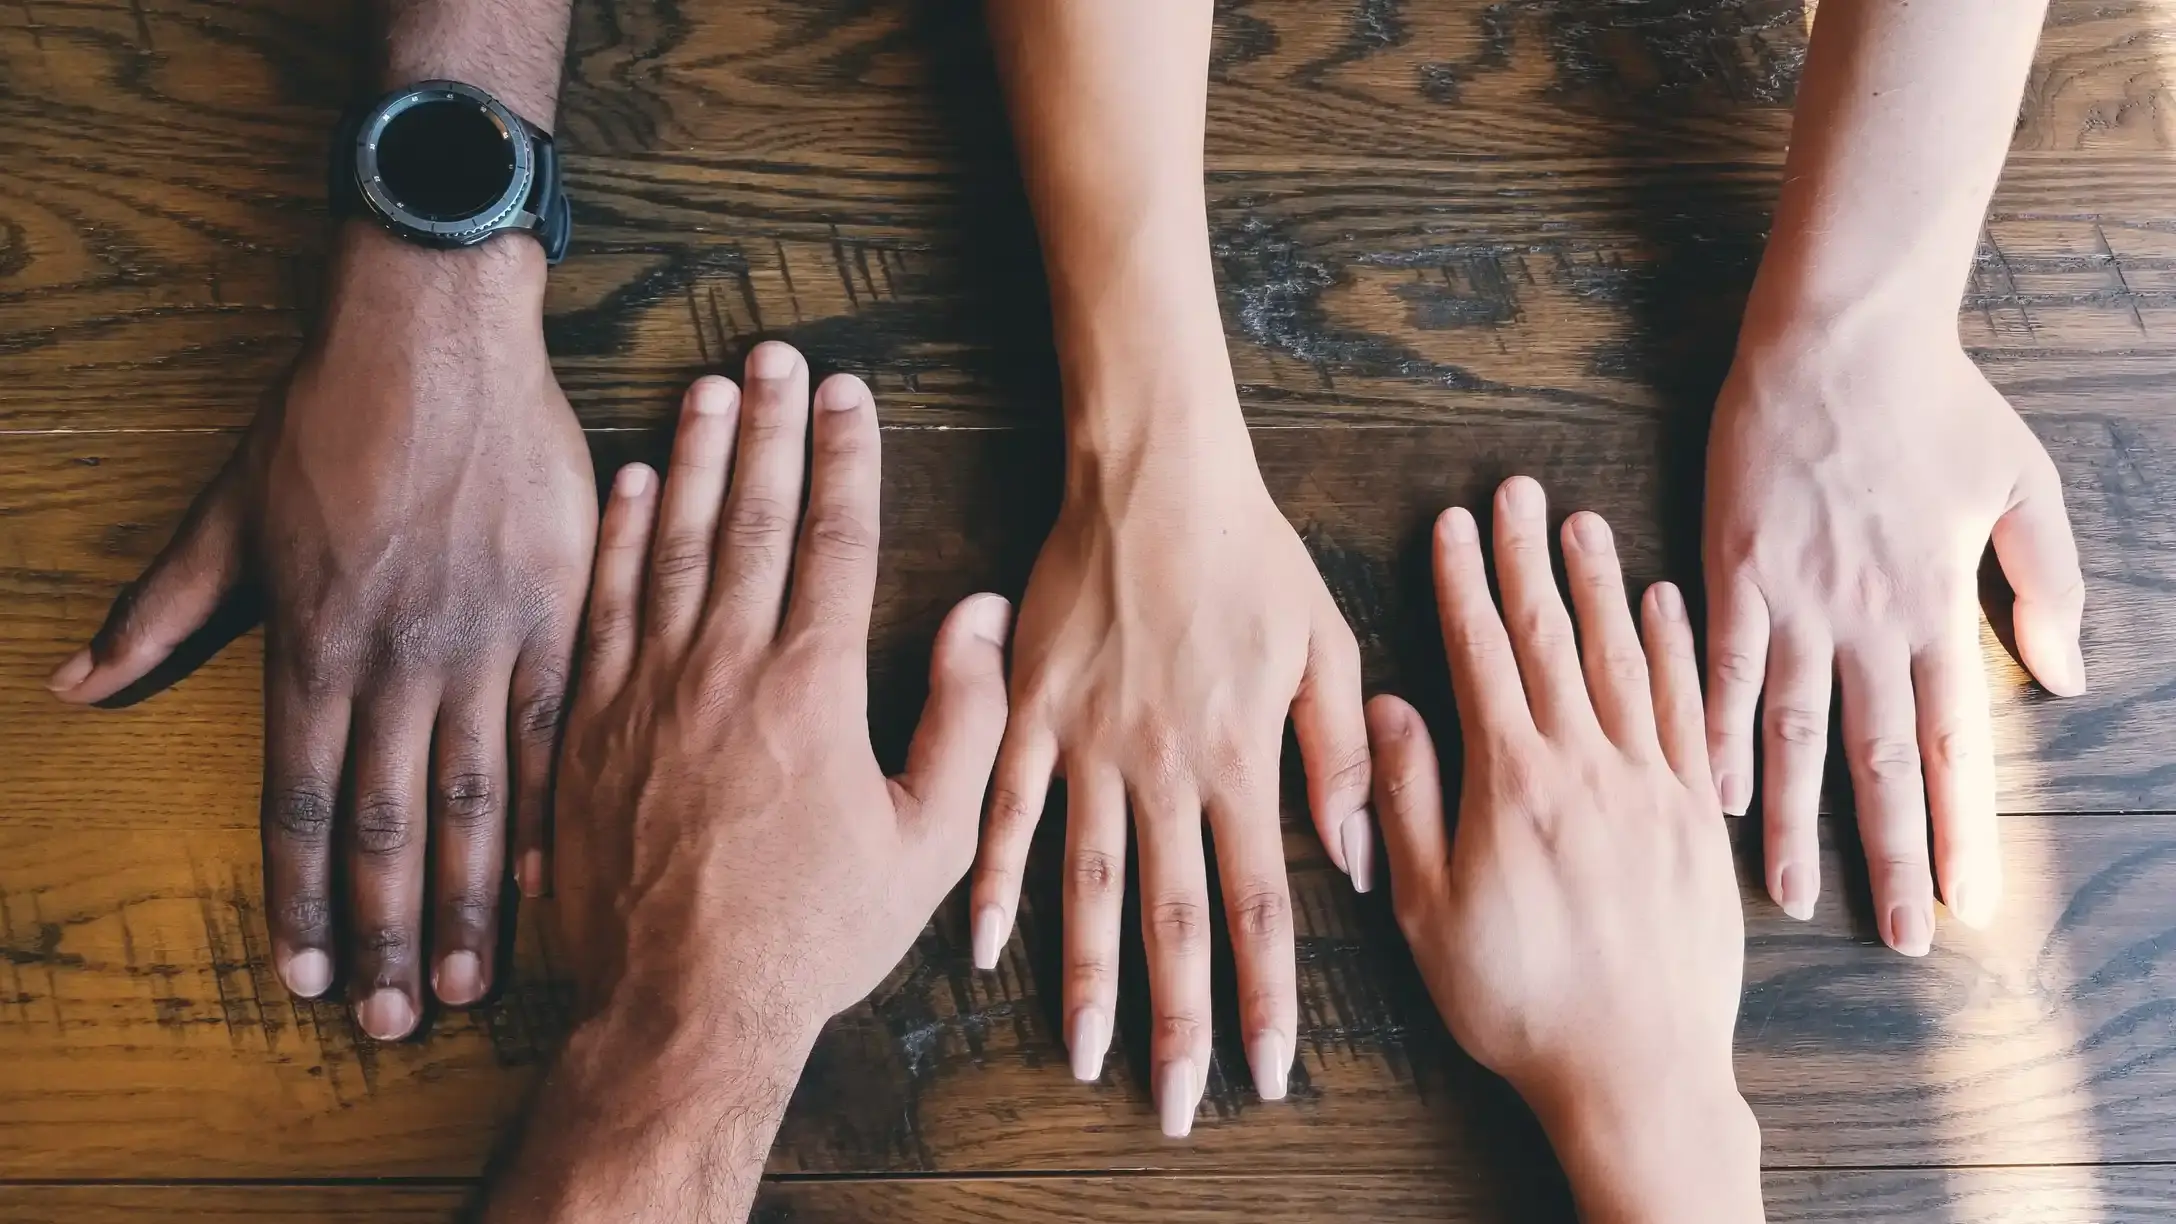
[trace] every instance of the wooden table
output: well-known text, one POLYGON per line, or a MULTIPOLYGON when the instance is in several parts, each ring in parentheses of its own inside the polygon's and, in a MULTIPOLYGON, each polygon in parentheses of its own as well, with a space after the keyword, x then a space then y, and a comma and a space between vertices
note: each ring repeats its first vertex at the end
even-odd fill
MULTIPOLYGON (((523 921, 513 984, 488 1007, 431 1016, 427 1038, 374 1046, 340 1006, 291 1001, 268 968, 257 843, 258 647, 247 638, 174 689, 121 713, 61 710, 38 684, 156 549, 295 353, 321 276, 323 139, 350 86, 359 6, 322 0, 21 0, 0 11, 0 1220, 240 1219, 443 1220, 454 1215, 564 1028, 565 998, 533 914, 523 921)), ((1810 4, 1773 0, 1230 0, 1221 4, 1210 121, 1211 219, 1233 355, 1267 481, 1311 547, 1363 642, 1371 681, 1447 709, 1427 605, 1425 523, 1518 470, 1615 520, 1633 578, 1695 580, 1701 440, 1775 190, 1810 4)), ((2176 541, 2176 72, 2176 3, 2057 0, 1961 319, 1966 342, 2055 453, 2088 570, 2090 697, 2057 703, 2030 686, 1990 631, 2009 899, 1989 934, 1942 924, 1934 956, 1910 963, 1877 945, 1848 820, 1831 824, 1823 909, 1799 925, 1748 888, 1749 962, 1737 1068, 1763 1125, 1774 1219, 2089 1222, 2165 1218, 2176 1181, 2176 817, 2176 541)), ((1017 591, 1055 505, 1060 442, 1043 285, 975 7, 969 0, 583 0, 560 124, 578 216, 576 255, 552 278, 550 345, 602 465, 657 452, 679 386, 776 334, 877 387, 886 426, 886 548, 875 657, 878 740, 896 759, 940 610, 975 587, 1017 591)), ((1287 840, 1300 922, 1302 1032, 1291 1100, 1261 1104, 1226 1032, 1192 1140, 1161 1140, 1149 1101, 1137 943, 1122 1029, 1101 1085, 1070 1082, 1055 1018, 1058 921, 1049 853, 997 974, 973 974, 962 907, 944 909, 888 984, 828 1031, 775 1150, 764 1220, 1532 1220, 1565 1213, 1560 1181, 1524 1111, 1453 1048, 1427 1004, 1380 895, 1357 900, 1327 864, 1288 787, 1287 840)))

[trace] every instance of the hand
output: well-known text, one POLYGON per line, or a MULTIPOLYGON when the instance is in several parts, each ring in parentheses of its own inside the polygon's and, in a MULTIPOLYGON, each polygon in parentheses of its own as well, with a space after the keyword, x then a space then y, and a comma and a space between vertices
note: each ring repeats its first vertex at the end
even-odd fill
POLYGON ((1365 810, 1369 776, 1357 646, 1300 541, 1262 486, 1234 406, 1231 435, 1208 447, 1153 450, 1137 468, 1076 479, 1027 585, 1013 670, 1014 714, 999 761, 973 894, 975 962, 993 968, 1017 908, 1025 857, 1054 772, 1067 780, 1063 1013, 1075 1077, 1097 1079, 1115 1017, 1128 808, 1139 840, 1143 924, 1154 1018, 1151 1054, 1163 1132, 1185 1136, 1205 1085, 1211 1050, 1209 908, 1201 819, 1213 829, 1236 964, 1249 1063, 1263 1099, 1283 1096, 1297 1029, 1293 930, 1279 815, 1279 755, 1288 710, 1297 727, 1315 821, 1333 860, 1366 891, 1373 837, 1365 810))
POLYGON ((1455 841, 1446 830, 1437 762, 1424 723, 1405 701, 1379 696, 1367 712, 1395 912, 1435 1003, 1461 1047, 1520 1091, 1551 1135, 1587 1221, 1759 1219, 1758 1131, 1735 1087, 1730 1055, 1742 979, 1743 925, 1729 841, 1709 775, 1692 634, 1678 590, 1658 583, 1643 600, 1644 644, 1628 610, 1612 535, 1602 519, 1584 511, 1565 522, 1562 547, 1578 619, 1577 639, 1551 572, 1543 492, 1531 479, 1515 477, 1497 491, 1494 547, 1505 616, 1491 602, 1474 517, 1455 507, 1438 520, 1435 542, 1437 596, 1466 751, 1455 841))
POLYGON ((1709 601, 1709 740, 1724 808, 1742 815, 1751 799, 1756 702, 1761 708, 1767 891, 1793 917, 1809 918, 1820 890, 1817 823, 1833 674, 1840 681, 1843 735, 1882 939, 1914 957, 1930 950, 1934 918, 1927 825, 1931 807, 1934 868, 1952 915, 1975 926, 1992 918, 2001 891, 1988 696, 1979 650, 1978 566, 1989 537, 2016 593, 2015 634, 2025 663, 2051 692, 2073 696, 2086 687, 2079 641, 2084 589, 2056 469, 2031 431, 1948 336, 1902 325, 1853 339, 1750 335, 1721 397, 1710 443, 1704 552, 1709 601))
POLYGON ((811 422, 807 366, 789 346, 766 342, 748 357, 746 402, 725 379, 703 378, 688 392, 664 489, 642 465, 621 469, 605 512, 578 686, 559 781, 554 906, 578 992, 579 1022, 544 1091, 532 1131, 489 1219, 743 1219, 784 1108, 821 1022, 869 993, 896 964, 972 859, 977 817, 1006 716, 1002 653, 1010 610, 998 596, 975 596, 954 609, 936 638, 929 702, 902 776, 887 780, 874 760, 866 724, 866 646, 877 571, 879 431, 868 389, 850 376, 830 378, 816 394, 807 515, 799 516, 811 422))
POLYGON ((515 236, 456 253, 419 250, 358 223, 343 233, 322 325, 279 406, 262 413, 161 554, 120 598, 92 643, 60 667, 48 683, 64 701, 96 703, 146 675, 233 598, 260 598, 265 620, 265 761, 262 814, 271 936, 278 973, 295 994, 314 998, 333 983, 335 874, 347 881, 346 970, 361 1029, 381 1041, 405 1037, 420 1016, 426 897, 430 901, 435 993, 448 1005, 474 1004, 490 989, 510 806, 522 879, 538 887, 561 698, 596 525, 594 482, 582 432, 548 365, 541 325, 544 260, 535 243, 515 236), (335 828, 347 865, 335 873, 335 828))

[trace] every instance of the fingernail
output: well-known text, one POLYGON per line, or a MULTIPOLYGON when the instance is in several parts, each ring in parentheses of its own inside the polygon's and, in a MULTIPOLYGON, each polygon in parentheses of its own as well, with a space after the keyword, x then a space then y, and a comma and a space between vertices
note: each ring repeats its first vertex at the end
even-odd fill
POLYGON ((331 985, 332 967, 328 954, 316 949, 305 949, 291 955, 281 968, 281 977, 291 993, 302 998, 317 998, 331 985))
POLYGON ((1540 514, 1544 507, 1544 498, 1539 485, 1529 477, 1513 477, 1505 482, 1502 488, 1506 508, 1522 516, 1540 514))
POLYGON ((1927 955, 1931 948, 1931 917, 1915 904, 1906 903, 1893 907, 1890 912, 1891 945, 1898 953, 1915 957, 1927 955))
POLYGON ((64 693, 73 689, 83 682, 93 670, 94 660, 91 649, 87 646, 78 650, 50 674, 45 684, 50 692, 64 693))
POLYGON ((1788 864, 1780 868, 1778 884, 1778 903, 1787 915, 1799 921, 1809 920, 1813 915, 1816 898, 1809 872, 1802 865, 1788 864))
POLYGON ((1598 551, 1607 547, 1610 542, 1610 532, 1608 526, 1598 515, 1588 512, 1583 512, 1573 517, 1573 534, 1581 549, 1598 551))
POLYGON ((1185 1138, 1190 1132, 1195 1110, 1195 1073, 1192 1058, 1180 1057, 1166 1062, 1157 1073, 1157 1096, 1162 1133, 1168 1138, 1185 1138))
POLYGON ((2074 641, 2069 644, 2065 664, 2065 687, 2059 696, 2076 696, 2084 693, 2088 686, 2081 645, 2074 641))
POLYGON ((1340 838, 1348 875, 1356 892, 1365 894, 1371 890, 1373 845, 1369 818, 1365 812, 1356 812, 1347 818, 1341 827, 1340 838))
POLYGON ((1461 507, 1453 507, 1445 512, 1441 519, 1442 529, 1449 540, 1460 543, 1468 543, 1477 539, 1477 526, 1470 512, 1461 507))
POLYGON ((1075 1010, 1070 1022, 1067 1040, 1073 1078, 1082 1082, 1094 1082, 1100 1079, 1110 1034, 1108 1024, 1100 1008, 1084 1006, 1075 1010))
POLYGON ((782 379, 793 373, 796 362, 796 353, 791 347, 779 342, 771 341, 757 345, 750 353, 747 363, 747 373, 750 378, 767 380, 782 379))
POLYGON ((651 474, 650 469, 644 464, 629 464, 621 468, 616 475, 615 488, 618 495, 627 498, 632 498, 640 495, 649 487, 651 474))
POLYGON ((415 1022, 415 1010, 404 993, 393 988, 380 988, 357 1007, 357 1018, 363 1031, 377 1041, 395 1041, 407 1036, 415 1022))
POLYGON ((690 396, 690 406, 695 413, 708 416, 720 415, 726 412, 735 401, 737 392, 729 380, 713 376, 697 380, 692 386, 690 396))
POLYGON ((1674 583, 1662 582, 1655 585, 1655 591, 1657 610, 1666 619, 1674 622, 1684 620, 1686 615, 1682 595, 1674 583))
POLYGON ((1288 1068, 1283 1037, 1274 1031, 1266 1031, 1257 1035, 1248 1048, 1249 1066, 1261 1099, 1265 1101, 1281 1100, 1287 1093, 1288 1068))
POLYGON ((975 913, 972 931, 972 953, 974 968, 985 971, 994 970, 1005 939, 1005 919, 1003 911, 995 905, 986 905, 975 913))
POLYGON ((544 858, 541 851, 533 849, 524 852, 516 871, 517 884, 524 897, 537 898, 544 896, 544 858))
POLYGON ((440 963, 433 977, 434 992, 441 1001, 451 1006, 466 1006, 479 1000, 484 993, 481 962, 474 952, 461 950, 448 954, 440 963))
POLYGON ((1745 777, 1734 773, 1724 773, 1718 779, 1718 796, 1721 805, 1726 812, 1734 816, 1744 816, 1750 801, 1750 787, 1745 777))
POLYGON ((975 597, 963 614, 965 627, 977 637, 1002 648, 1008 637, 1011 620, 1011 604, 1001 596, 987 594, 975 597))
POLYGON ((1953 883, 1945 889, 1945 901, 1953 916, 1966 925, 1975 929, 1984 929, 1992 922, 1995 907, 1993 890, 1984 891, 1967 880, 1953 883))

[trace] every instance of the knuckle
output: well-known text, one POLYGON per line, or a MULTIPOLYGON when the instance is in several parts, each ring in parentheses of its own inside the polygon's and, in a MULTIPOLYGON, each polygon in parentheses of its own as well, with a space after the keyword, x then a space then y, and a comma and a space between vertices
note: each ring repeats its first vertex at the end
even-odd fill
POLYGON ((1799 747, 1818 747, 1825 742, 1828 721, 1811 710, 1797 706, 1783 705, 1770 708, 1767 715, 1768 733, 1779 743, 1799 747))
POLYGON ((1858 754, 1862 767, 1870 778, 1884 782, 1901 782, 1916 778, 1920 771, 1920 757, 1916 741, 1906 736, 1877 736, 1861 741, 1858 754))
POLYGON ((592 648, 605 645, 617 647, 631 640, 635 634, 637 622, 633 607, 628 604, 594 605, 590 616, 589 635, 592 648))
POLYGON ((1083 849, 1074 851, 1069 857, 1067 865, 1068 883, 1075 896, 1085 898, 1106 898, 1116 893, 1121 885, 1121 868, 1115 856, 1099 850, 1083 849))
POLYGON ((1717 679, 1729 684, 1745 686, 1757 686, 1762 679, 1763 661, 1748 651, 1728 649, 1711 651, 1711 665, 1717 679))
POLYGON ((1599 663, 1604 676, 1619 684, 1630 686, 1644 683, 1647 679, 1646 658, 1639 650, 1623 645, 1613 645, 1603 650, 1599 663))
POLYGON ((1189 899, 1170 899, 1154 903, 1149 909, 1149 927, 1159 951, 1171 955, 1194 955, 1205 948, 1208 936, 1207 916, 1200 902, 1189 899))
POLYGON ((989 808, 990 835, 994 838, 1013 839, 1031 833, 1041 816, 1040 808, 1031 809, 1025 797, 1014 789, 1001 787, 993 790, 989 808))
POLYGON ((1416 769, 1407 769, 1381 778, 1379 788, 1383 803, 1391 811, 1402 817, 1416 813, 1424 803, 1435 797, 1427 793, 1420 772, 1416 769))
POLYGON ((1571 634, 1568 624, 1559 618, 1541 611, 1526 611, 1514 618, 1514 631, 1520 640, 1527 642, 1531 647, 1544 651, 1557 650, 1570 644, 1571 634))
POLYGON ((735 503, 729 510, 726 521, 726 531, 738 542, 744 544, 778 541, 791 529, 792 521, 781 502, 766 496, 750 495, 735 503))
POLYGON ((1929 742, 1931 763, 1946 767, 1977 764, 1987 756, 1978 738, 1952 726, 1935 730, 1929 742))
POLYGON ((331 906, 325 894, 314 891, 303 891, 278 902, 274 908, 273 917, 277 927, 307 942, 323 935, 331 925, 331 906))
POLYGON ((396 796, 380 793, 367 793, 357 797, 353 826, 356 849, 366 857, 379 858, 396 856, 408 848, 412 841, 415 823, 406 803, 396 796))
POLYGON ((554 674, 546 680, 540 689, 520 704, 515 717, 516 735, 525 743, 548 746, 555 741, 565 715, 565 687, 560 677, 554 674))
POLYGON ((1266 882, 1259 882, 1242 887, 1232 905, 1232 920, 1237 936, 1251 942, 1268 942, 1281 935, 1289 928, 1290 906, 1284 890, 1266 882))
POLYGON ((1345 750, 1331 761, 1323 784, 1326 793, 1332 795, 1354 792, 1365 794, 1373 781, 1372 757, 1365 745, 1356 745, 1345 750))
POLYGON ((662 584, 676 586, 689 585, 706 575, 710 564, 710 552, 707 541, 691 533, 675 532, 660 538, 652 555, 651 568, 656 580, 662 584))
POLYGON ((309 844, 321 843, 326 840, 334 818, 335 800, 329 787, 314 783, 281 786, 268 796, 264 805, 266 816, 276 833, 286 841, 309 844))
POLYGON ((414 932, 407 927, 382 925, 364 929, 358 933, 358 944, 362 951, 383 966, 400 966, 409 963, 415 954, 417 941, 414 932))
POLYGON ((487 825, 501 810, 500 786, 491 774, 480 769, 455 772, 441 781, 438 795, 441 815, 452 828, 465 832, 473 831, 487 825))
POLYGON ((439 908, 439 922, 443 929, 471 934, 479 933, 488 929, 497 915, 497 899, 487 892, 471 888, 463 888, 455 891, 442 902, 439 908))
POLYGON ((1188 1013, 1159 1013, 1155 1021, 1152 1047, 1164 1049, 1188 1049, 1194 1046, 1204 1034, 1207 1026, 1200 1018, 1188 1013))
POLYGON ((1115 978, 1111 962, 1102 955, 1093 953, 1080 953, 1067 958, 1064 967, 1064 980, 1074 986, 1080 992, 1093 995, 1115 978))
POLYGON ((867 557, 876 547, 876 534, 869 525, 853 514, 839 510, 823 510, 813 515, 807 527, 804 544, 812 556, 834 560, 855 561, 867 557))

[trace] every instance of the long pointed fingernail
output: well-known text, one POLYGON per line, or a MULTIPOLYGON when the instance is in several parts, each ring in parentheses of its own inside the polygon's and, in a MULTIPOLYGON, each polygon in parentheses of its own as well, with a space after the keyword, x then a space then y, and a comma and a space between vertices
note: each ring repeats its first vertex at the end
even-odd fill
POLYGON ((1265 1101, 1279 1101, 1286 1095, 1289 1065, 1285 1053, 1285 1044, 1281 1035, 1274 1031, 1266 1031, 1257 1035, 1248 1047, 1249 1066, 1260 1098, 1265 1101))
POLYGON ((972 930, 972 955, 974 968, 985 971, 994 970, 1006 937, 1005 918, 1002 910, 994 905, 985 905, 975 913, 972 930))
POLYGON ((52 693, 64 693, 77 687, 85 680, 94 668, 94 659, 91 649, 87 646, 78 650, 52 672, 46 681, 46 687, 52 693))
POLYGON ((1808 870, 1799 864, 1786 864, 1779 871, 1777 902, 1787 915, 1800 921, 1810 920, 1815 910, 1816 890, 1808 870))
POLYGON ((530 898, 541 898, 545 890, 544 854, 539 850, 532 849, 523 853, 516 870, 517 885, 523 896, 530 898))
POLYGON ((291 955, 281 967, 281 977, 292 994, 305 999, 313 999, 323 994, 331 984, 332 968, 330 960, 325 952, 315 949, 304 949, 291 955))
POLYGON ((1110 1036, 1110 1026, 1101 1009, 1093 1006, 1084 1006, 1075 1010, 1069 1024, 1067 1042, 1073 1078, 1082 1082, 1094 1082, 1100 1079, 1110 1036))
POLYGON ((1168 1061, 1159 1068, 1157 1079, 1157 1093, 1161 1130, 1167 1138, 1184 1138, 1190 1133, 1195 1111, 1196 1080, 1193 1059, 1184 1056, 1168 1061))
POLYGON ((415 1011, 405 993, 397 989, 388 987, 377 990, 357 1007, 357 1019, 365 1034, 379 1041, 397 1041, 408 1035, 415 1023, 415 1011))
POLYGON ((1719 801, 1725 812, 1734 816, 1741 816, 1745 814, 1750 801, 1750 785, 1744 776, 1736 773, 1725 773, 1717 779, 1719 801))
POLYGON ((1931 949, 1931 916, 1915 903, 1904 903, 1891 908, 1889 918, 1891 947, 1901 954, 1914 957, 1925 956, 1931 949))
POLYGON ((433 975, 433 989, 437 997, 449 1006, 466 1006, 479 1000, 485 992, 480 958, 473 951, 459 950, 444 957, 433 975))
POLYGON ((2059 696, 2074 696, 2083 694, 2088 686, 2081 644, 2073 640, 2068 646, 2062 670, 2064 674, 2061 678, 2062 687, 2056 691, 2059 696))
POLYGON ((1364 811, 1354 813, 1343 822, 1340 832, 1341 845, 1348 874, 1356 893, 1369 893, 1372 884, 1373 842, 1369 818, 1364 811))

